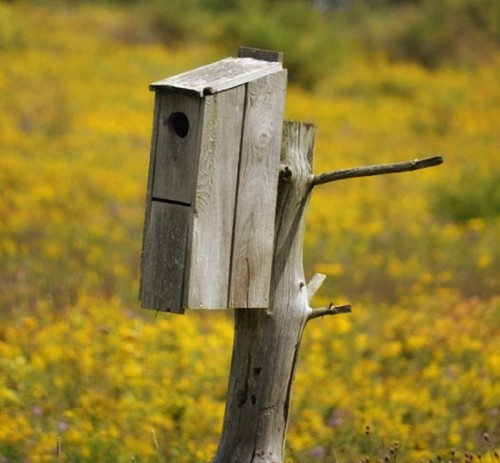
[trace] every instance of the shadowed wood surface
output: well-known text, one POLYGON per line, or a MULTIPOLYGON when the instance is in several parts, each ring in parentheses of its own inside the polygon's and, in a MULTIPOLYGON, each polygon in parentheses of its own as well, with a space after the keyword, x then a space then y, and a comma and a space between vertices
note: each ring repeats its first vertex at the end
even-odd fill
POLYGON ((158 127, 156 143, 154 153, 155 159, 153 187, 153 199, 159 199, 182 202, 189 205, 193 202, 196 186, 196 176, 192 174, 197 171, 198 165, 200 146, 201 127, 203 122, 203 108, 202 101, 196 96, 159 92, 155 95, 159 100, 159 114, 156 123, 158 127), (175 113, 181 119, 182 113, 188 122, 187 133, 182 137, 175 130, 175 113))
POLYGON ((141 300, 143 305, 147 307, 153 307, 178 313, 183 313, 182 305, 184 285, 184 270, 186 266, 186 255, 188 232, 191 214, 190 208, 180 205, 152 201, 148 225, 145 231, 144 239, 147 244, 144 249, 142 274, 144 282, 141 287, 141 300), (165 249, 164 242, 169 242, 173 244, 165 249))

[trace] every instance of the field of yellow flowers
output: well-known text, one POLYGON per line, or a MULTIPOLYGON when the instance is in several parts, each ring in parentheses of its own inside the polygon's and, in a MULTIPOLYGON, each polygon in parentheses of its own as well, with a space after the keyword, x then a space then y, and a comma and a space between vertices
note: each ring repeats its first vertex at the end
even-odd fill
MULTIPOLYGON (((189 312, 182 317, 142 312, 136 300, 152 114, 152 96, 146 87, 150 82, 222 57, 216 48, 200 46, 174 50, 160 46, 123 11, 93 6, 42 7, 28 2, 0 2, 0 462, 162 462, 191 463, 208 461, 215 452, 223 411, 232 340, 231 314, 189 312)), ((355 312, 307 327, 296 379, 287 448, 288 462, 421 461, 478 461, 499 463, 500 425, 500 155, 500 53, 497 59, 474 69, 446 68, 434 71, 377 57, 369 61, 354 58, 310 92, 292 86, 288 91, 287 118, 315 121, 319 126, 315 166, 318 171, 443 154, 445 165, 422 172, 340 182, 317 188, 309 209, 305 259, 307 273, 324 272, 328 277, 315 304, 351 301, 355 312)))

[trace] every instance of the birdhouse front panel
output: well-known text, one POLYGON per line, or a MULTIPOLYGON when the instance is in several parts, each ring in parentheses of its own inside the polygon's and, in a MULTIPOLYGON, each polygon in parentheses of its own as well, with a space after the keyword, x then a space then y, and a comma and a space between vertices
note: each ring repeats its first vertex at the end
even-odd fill
POLYGON ((191 219, 191 209, 185 206, 155 201, 151 201, 144 233, 144 240, 142 260, 141 301, 143 306, 152 309, 183 313, 184 307, 184 297, 185 271, 187 260, 187 250, 189 238, 189 230, 191 219))
POLYGON ((274 239, 274 219, 276 204, 283 111, 286 82, 286 72, 279 63, 247 58, 233 58, 155 83, 155 110, 143 247, 140 297, 143 307, 181 313, 186 308, 261 308, 268 306, 274 239))
POLYGON ((144 307, 183 313, 185 302, 186 268, 188 264, 188 258, 193 210, 193 203, 196 190, 196 173, 199 160, 200 137, 203 120, 203 107, 199 98, 193 95, 183 95, 173 92, 157 92, 155 96, 155 109, 149 178, 149 182, 143 245, 140 299, 144 307))
POLYGON ((158 101, 159 111, 157 123, 158 127, 157 136, 155 141, 156 145, 153 149, 155 153, 155 161, 153 183, 152 199, 175 201, 188 205, 192 204, 196 190, 196 175, 199 158, 201 127, 203 120, 203 108, 202 101, 198 96, 169 92, 158 92, 156 97, 158 101))
POLYGON ((194 203, 190 258, 189 281, 187 292, 188 308, 228 308, 228 301, 233 243, 234 213, 236 205, 240 145, 245 101, 245 86, 239 86, 233 89, 205 97, 204 109, 203 132, 197 182, 197 189, 194 203))

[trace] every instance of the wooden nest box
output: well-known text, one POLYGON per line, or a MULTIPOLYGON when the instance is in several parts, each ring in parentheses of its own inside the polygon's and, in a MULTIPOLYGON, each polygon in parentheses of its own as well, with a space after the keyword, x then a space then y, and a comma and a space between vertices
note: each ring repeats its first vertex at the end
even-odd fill
POLYGON ((229 58, 153 83, 150 87, 155 93, 155 104, 142 258, 140 299, 144 308, 181 313, 187 308, 213 309, 228 308, 268 308, 274 240, 274 227, 286 82, 286 71, 282 67, 281 54, 251 49, 240 49, 239 58, 229 58))

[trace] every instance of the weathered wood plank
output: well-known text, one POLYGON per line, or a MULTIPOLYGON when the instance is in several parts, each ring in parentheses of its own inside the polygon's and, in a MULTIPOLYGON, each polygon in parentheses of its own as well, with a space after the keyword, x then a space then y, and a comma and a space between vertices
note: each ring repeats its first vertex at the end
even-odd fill
POLYGON ((150 219, 152 195, 153 176, 156 159, 156 148, 158 133, 158 124, 156 124, 159 115, 160 107, 160 99, 156 97, 154 101, 153 124, 151 142, 149 167, 148 172, 147 189, 145 209, 145 214, 142 243, 141 256, 141 269, 139 293, 139 299, 142 300, 143 286, 149 284, 144 278, 144 268, 146 264, 145 260, 146 234, 145 230, 148 226, 150 219))
POLYGON ((280 152, 286 84, 286 71, 284 70, 247 84, 246 107, 240 157, 239 178, 235 218, 229 307, 261 308, 268 307, 274 240, 274 226, 278 181, 280 152))
POLYGON ((199 96, 217 93, 252 81, 279 71, 282 69, 282 64, 278 62, 273 62, 250 58, 227 58, 211 64, 194 69, 178 75, 161 80, 151 84, 150 88, 155 89, 159 87, 163 87, 198 93, 199 96))
POLYGON ((202 101, 198 96, 182 94, 172 92, 157 92, 156 97, 159 101, 159 113, 156 122, 159 126, 156 132, 157 139, 156 144, 155 162, 152 197, 189 204, 193 202, 196 185, 196 172, 198 165, 201 127, 203 122, 202 111, 202 101))
POLYGON ((272 62, 278 62, 283 63, 283 52, 272 51, 270 50, 265 50, 249 47, 240 47, 238 53, 238 57, 248 57, 261 60, 272 62))
POLYGON ((162 311, 170 311, 183 314, 184 301, 184 290, 187 283, 185 279, 186 259, 190 220, 192 213, 191 208, 175 204, 152 201, 150 212, 144 233, 144 243, 141 294, 141 302, 143 307, 162 311))
POLYGON ((213 309, 228 307, 229 277, 234 215, 243 114, 245 99, 245 86, 239 87, 205 98, 205 108, 199 167, 198 171, 197 190, 194 209, 189 295, 188 299, 190 308, 200 308, 213 309))

